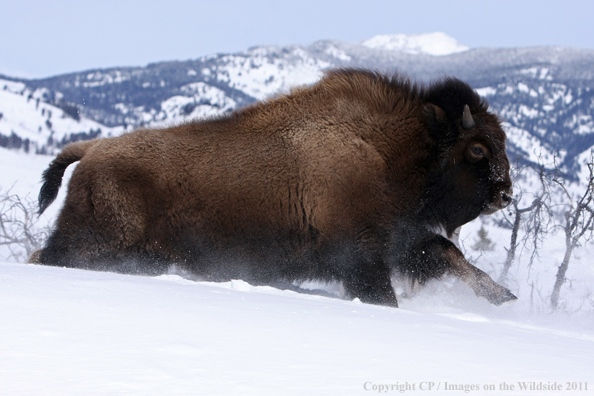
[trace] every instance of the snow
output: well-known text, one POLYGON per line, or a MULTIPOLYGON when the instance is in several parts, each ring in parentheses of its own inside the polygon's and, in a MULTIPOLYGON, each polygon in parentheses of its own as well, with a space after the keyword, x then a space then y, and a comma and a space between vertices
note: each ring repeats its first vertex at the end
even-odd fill
POLYGON ((347 61, 347 62, 352 60, 351 56, 347 55, 345 51, 337 48, 333 46, 330 46, 324 51, 328 54, 338 59, 343 61, 347 61))
MULTIPOLYGON (((539 140, 524 129, 513 126, 505 121, 503 125, 505 131, 509 142, 526 154, 526 159, 535 163, 541 162, 550 168, 554 168, 556 160, 558 164, 562 162, 566 154, 566 152, 562 150, 554 150, 549 147, 542 144, 539 140)), ((521 104, 519 113, 520 112, 528 117, 533 117, 537 111, 521 104)))
POLYGON ((441 32, 430 33, 413 35, 398 34, 390 35, 378 35, 362 42, 363 46, 376 49, 383 49, 393 51, 400 51, 411 54, 427 54, 437 56, 449 55, 469 50, 470 48, 459 43, 453 38, 441 32))
POLYGON ((523 83, 518 83, 518 91, 528 93, 529 91, 529 89, 527 85, 523 83))
MULTIPOLYGON (((181 86, 180 91, 186 96, 173 96, 161 103, 161 108, 164 115, 160 116, 168 123, 180 123, 187 119, 203 118, 210 116, 219 115, 237 108, 236 102, 227 96, 223 91, 202 82, 197 82, 181 86), (189 105, 191 109, 189 113, 185 110, 189 105)), ((155 127, 160 124, 152 122, 151 126, 155 127)))
POLYGON ((54 157, 52 156, 26 154, 0 147, 0 169, 2 170, 0 178, 0 187, 4 191, 11 189, 13 193, 23 197, 28 194, 36 196, 40 187, 41 173, 49 164, 54 157))
POLYGON ((492 87, 482 87, 484 88, 479 88, 475 90, 481 97, 491 96, 496 94, 497 92, 498 91, 494 88, 492 87))
POLYGON ((533 78, 538 78, 542 80, 552 80, 552 75, 551 77, 549 68, 530 67, 532 68, 530 68, 524 69, 519 71, 520 74, 524 74, 529 76, 533 78))
MULTIPOLYGON (((121 71, 117 70, 110 73, 112 74, 99 71, 90 73, 86 76, 87 82, 83 82, 82 85, 85 87, 96 87, 106 85, 106 84, 121 83, 129 80, 129 76, 122 75, 121 71)), ((79 85, 80 83, 78 80, 77 82, 79 85)))
MULTIPOLYGON (((594 352, 594 332, 561 330, 474 313, 432 313, 375 306, 332 298, 252 286, 240 281, 221 283, 193 282, 172 274, 153 278, 31 265, 2 263, 0 267, 0 309, 2 313, 0 324, 0 378, 3 393, 13 395, 109 395, 117 393, 131 395, 228 395, 232 394, 253 395, 360 395, 380 384, 408 383, 416 388, 449 384, 493 385, 498 388, 502 382, 534 381, 567 383, 592 381, 591 357, 594 352)), ((511 395, 527 392, 505 392, 511 395)))
MULTIPOLYGON (((315 82, 322 76, 322 71, 332 65, 327 62, 316 58, 301 48, 295 47, 291 48, 289 53, 280 58, 279 53, 283 50, 277 47, 256 47, 245 53, 224 56, 221 60, 222 65, 210 73, 216 75, 219 81, 226 83, 231 87, 259 100, 281 93, 286 93, 290 88, 315 82)), ((335 55, 341 57, 340 52, 335 55)))
POLYGON ((195 82, 181 86, 179 90, 182 95, 174 95, 161 102, 160 110, 150 109, 148 112, 143 105, 135 108, 124 103, 119 103, 114 106, 123 114, 133 113, 150 126, 156 128, 179 124, 188 120, 209 117, 223 114, 237 108, 237 104, 234 100, 227 96, 223 90, 202 82, 195 82))
POLYGON ((0 135, 9 136, 13 132, 23 139, 29 139, 31 143, 39 148, 46 143, 50 135, 54 141, 58 141, 72 133, 89 132, 101 129, 103 136, 117 135, 123 131, 122 127, 111 128, 82 116, 78 121, 70 117, 60 108, 42 101, 43 94, 46 90, 31 91, 25 88, 23 84, 0 79, 0 112, 2 116, 0 120, 0 135))

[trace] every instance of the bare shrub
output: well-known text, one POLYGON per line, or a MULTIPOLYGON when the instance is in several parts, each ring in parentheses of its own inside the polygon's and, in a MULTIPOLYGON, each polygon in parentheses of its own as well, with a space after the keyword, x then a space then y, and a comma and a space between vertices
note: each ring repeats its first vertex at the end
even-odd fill
POLYGON ((21 197, 8 191, 4 192, 0 190, 0 247, 4 247, 0 252, 0 260, 24 262, 33 252, 41 247, 43 242, 49 236, 49 227, 45 226, 39 226, 39 218, 37 214, 37 206, 36 202, 28 197, 21 198, 21 197))
MULTIPOLYGON (((511 238, 503 268, 499 276, 499 282, 505 284, 507 280, 508 273, 515 259, 517 249, 521 244, 526 248, 531 248, 530 267, 538 254, 539 248, 542 243, 551 230, 551 225, 554 217, 551 207, 551 176, 542 163, 536 166, 530 168, 539 175, 539 187, 537 191, 531 194, 533 198, 531 204, 523 207, 519 207, 523 197, 529 193, 522 190, 517 190, 511 205, 503 214, 504 223, 512 230, 511 238), (523 237, 518 241, 520 228, 524 230, 523 237)), ((519 186, 515 182, 519 179, 528 171, 527 167, 516 166, 512 174, 515 186, 519 186)))
POLYGON ((569 202, 563 214, 564 221, 561 227, 565 235, 565 254, 556 274, 556 278, 550 300, 552 309, 556 310, 559 305, 559 298, 561 286, 567 281, 566 275, 573 252, 576 247, 583 243, 593 239, 594 235, 594 153, 592 153, 589 162, 586 164, 589 170, 589 174, 585 184, 585 190, 574 199, 572 194, 566 188, 564 182, 561 178, 555 178, 554 181, 562 190, 569 202))

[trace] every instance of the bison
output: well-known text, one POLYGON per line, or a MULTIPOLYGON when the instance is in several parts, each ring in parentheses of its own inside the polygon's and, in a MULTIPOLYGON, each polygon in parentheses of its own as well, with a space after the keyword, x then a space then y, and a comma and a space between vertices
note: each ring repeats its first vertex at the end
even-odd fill
POLYGON ((114 137, 70 144, 56 157, 45 172, 39 197, 40 213, 55 199, 66 167, 79 160, 69 184, 66 200, 46 245, 30 261, 48 265, 151 274, 162 273, 172 264, 205 280, 222 281, 239 278, 257 285, 310 280, 341 281, 348 296, 369 303, 398 306, 391 280, 392 273, 400 273, 419 283, 450 273, 466 282, 478 295, 497 305, 517 298, 510 291, 494 282, 487 274, 469 263, 451 239, 457 228, 483 214, 492 213, 510 204, 512 191, 505 145, 506 136, 496 115, 488 112, 488 104, 467 84, 455 78, 444 78, 425 86, 398 74, 390 76, 366 70, 344 69, 326 72, 321 81, 219 117, 189 122, 164 129, 144 129, 114 137))

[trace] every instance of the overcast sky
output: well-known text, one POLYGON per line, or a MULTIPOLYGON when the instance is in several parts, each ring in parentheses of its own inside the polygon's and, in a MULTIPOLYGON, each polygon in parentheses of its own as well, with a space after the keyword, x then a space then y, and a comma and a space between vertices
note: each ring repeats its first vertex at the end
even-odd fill
POLYGON ((0 0, 0 73, 12 76, 36 78, 89 69, 116 66, 141 66, 155 61, 192 59, 203 55, 241 51, 255 45, 309 44, 318 40, 329 39, 356 42, 380 34, 444 32, 469 47, 505 47, 555 45, 594 49, 594 0, 499 0, 495 1, 471 0, 446 1, 412 0, 405 1, 391 0, 305 0, 293 1, 271 0, 221 0, 199 1, 172 0, 162 1, 140 0, 0 0))

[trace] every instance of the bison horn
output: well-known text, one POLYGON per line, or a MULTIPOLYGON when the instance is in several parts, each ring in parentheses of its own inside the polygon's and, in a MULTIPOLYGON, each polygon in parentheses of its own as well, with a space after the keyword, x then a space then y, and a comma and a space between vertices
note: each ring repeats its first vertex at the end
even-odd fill
POLYGON ((464 108, 462 123, 464 129, 469 129, 473 127, 474 127, 475 123, 468 105, 465 105, 464 108))

